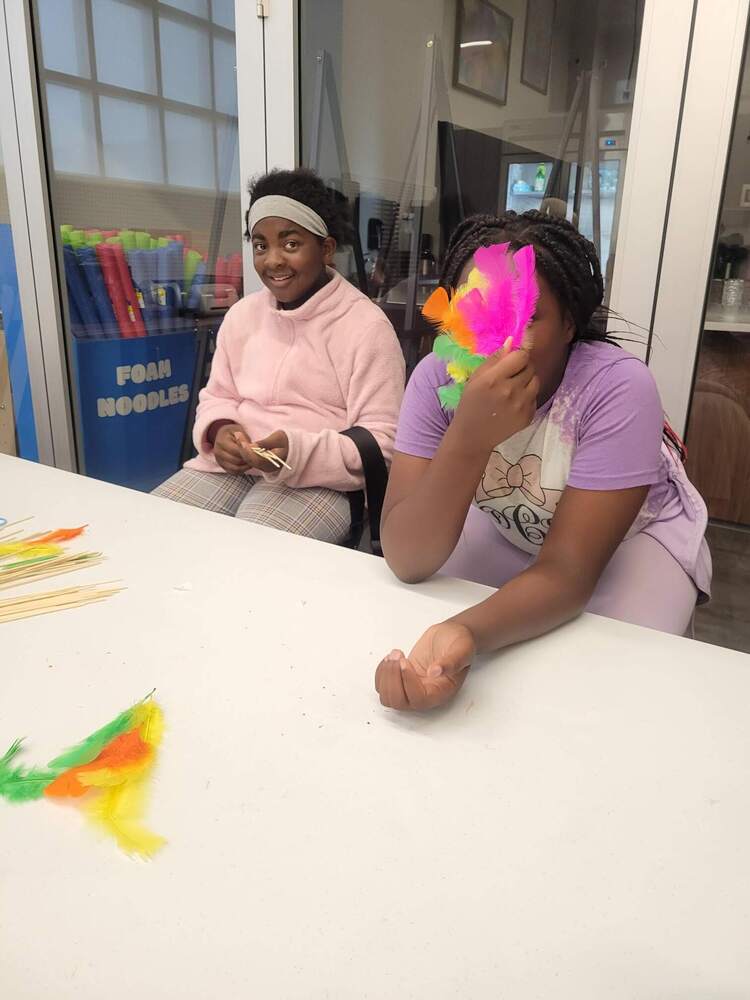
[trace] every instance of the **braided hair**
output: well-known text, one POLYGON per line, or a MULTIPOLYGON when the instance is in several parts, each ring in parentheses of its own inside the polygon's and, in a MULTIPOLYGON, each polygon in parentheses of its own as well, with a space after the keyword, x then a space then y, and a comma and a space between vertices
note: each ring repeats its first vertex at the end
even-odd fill
POLYGON ((458 285, 461 272, 478 248, 508 241, 514 251, 525 245, 534 246, 537 268, 547 281, 563 309, 571 318, 575 327, 574 340, 607 340, 606 325, 607 311, 603 304, 604 285, 595 246, 566 219, 530 210, 522 214, 509 211, 500 216, 481 214, 468 217, 456 228, 448 244, 439 283, 449 291, 458 285))
MULTIPOLYGON (((500 216, 481 214, 468 217, 455 230, 449 242, 443 263, 440 284, 449 292, 457 286, 463 269, 478 248, 508 241, 513 252, 526 244, 534 247, 537 267, 554 292, 564 312, 569 314, 575 326, 573 341, 606 341, 617 345, 612 335, 607 334, 608 309, 603 305, 603 282, 596 248, 572 224, 563 218, 531 210, 519 215, 511 210, 500 216)), ((682 441, 665 420, 662 437, 684 463, 687 453, 682 441)))

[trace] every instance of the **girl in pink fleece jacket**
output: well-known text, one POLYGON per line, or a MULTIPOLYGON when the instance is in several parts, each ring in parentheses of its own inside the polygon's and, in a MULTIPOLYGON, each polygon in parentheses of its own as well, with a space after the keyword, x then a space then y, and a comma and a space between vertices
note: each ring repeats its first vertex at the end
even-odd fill
POLYGON ((253 182, 245 236, 252 242, 255 268, 266 289, 245 297, 228 311, 220 329, 209 381, 201 393, 193 434, 198 455, 154 492, 163 497, 326 541, 341 542, 350 529, 350 508, 346 493, 363 488, 362 464, 354 442, 339 432, 353 426, 364 426, 374 435, 389 464, 404 385, 404 361, 394 330, 382 311, 331 267, 337 242, 348 242, 351 228, 344 211, 314 172, 302 168, 292 171, 273 171, 253 182), (275 463, 255 453, 256 446, 276 455, 275 463))

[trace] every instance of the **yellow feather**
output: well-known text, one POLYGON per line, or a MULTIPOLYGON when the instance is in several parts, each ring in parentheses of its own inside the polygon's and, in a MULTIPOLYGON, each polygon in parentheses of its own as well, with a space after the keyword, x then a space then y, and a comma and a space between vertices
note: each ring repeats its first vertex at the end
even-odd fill
POLYGON ((64 552, 60 546, 52 544, 46 544, 34 545, 29 542, 9 542, 0 545, 0 558, 4 559, 13 556, 19 556, 26 560, 38 559, 55 556, 64 552))
POLYGON ((466 290, 462 293, 465 294, 472 289, 477 288, 481 291, 485 290, 488 284, 488 279, 483 273, 476 268, 472 268, 469 274, 467 281, 463 287, 461 288, 466 290))
POLYGON ((115 768, 103 767, 97 770, 80 772, 77 776, 80 784, 91 787, 109 787, 121 784, 141 778, 153 765, 153 754, 143 760, 115 768))
POLYGON ((470 373, 465 367, 456 362, 450 362, 446 367, 449 375, 456 383, 461 384, 466 381, 470 373))
POLYGON ((140 727, 140 735, 144 742, 155 749, 162 740, 164 728, 163 714, 159 704, 149 699, 135 707, 133 718, 133 728, 140 727))
POLYGON ((85 805, 85 809, 93 824, 114 838, 122 850, 129 854, 149 857, 164 845, 166 841, 143 826, 141 822, 145 806, 146 790, 146 780, 142 778, 108 788, 85 805))

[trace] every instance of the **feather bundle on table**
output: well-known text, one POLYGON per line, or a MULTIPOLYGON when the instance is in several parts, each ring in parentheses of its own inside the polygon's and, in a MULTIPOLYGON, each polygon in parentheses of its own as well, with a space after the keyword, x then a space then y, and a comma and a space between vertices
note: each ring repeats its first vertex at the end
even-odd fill
POLYGON ((60 543, 65 542, 77 537, 83 533, 84 527, 70 529, 60 529, 42 534, 31 535, 17 540, 0 541, 0 560, 14 559, 14 564, 24 562, 50 558, 62 553, 63 549, 60 543))
POLYGON ((92 823, 113 837, 126 853, 148 857, 164 844, 164 840, 146 829, 143 824, 148 779, 155 763, 156 753, 163 734, 163 714, 158 704, 150 696, 121 714, 77 745, 65 751, 43 768, 27 768, 13 764, 22 747, 22 740, 16 740, 0 760, 0 796, 12 802, 23 802, 41 798, 80 800, 87 815, 92 823))
POLYGON ((434 291, 421 310, 425 318, 436 325, 441 332, 434 343, 433 352, 446 362, 451 382, 438 390, 444 408, 454 410, 460 401, 464 386, 470 375, 492 354, 498 351, 509 341, 510 350, 521 348, 525 331, 533 319, 539 294, 533 246, 524 246, 512 254, 508 242, 478 249, 474 254, 475 263, 467 282, 450 295, 441 287, 434 291))

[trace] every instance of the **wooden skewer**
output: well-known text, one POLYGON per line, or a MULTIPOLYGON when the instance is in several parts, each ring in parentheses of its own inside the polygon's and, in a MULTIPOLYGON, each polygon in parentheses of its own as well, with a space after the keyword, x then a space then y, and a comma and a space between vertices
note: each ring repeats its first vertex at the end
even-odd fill
POLYGON ((100 588, 108 588, 107 592, 116 592, 123 588, 117 585, 120 581, 109 581, 85 586, 76 586, 49 591, 30 594, 0 600, 0 615, 8 608, 20 606, 29 603, 35 603, 49 599, 67 596, 73 594, 79 596, 91 593, 98 594, 103 592, 100 588))
POLYGON ((4 544, 11 541, 18 541, 19 537, 18 536, 22 535, 22 531, 17 529, 6 533, 4 529, 0 529, 0 544, 4 544))
POLYGON ((111 587, 103 589, 100 583, 84 587, 75 587, 19 598, 6 599, 0 603, 0 623, 85 605, 100 601, 121 591, 122 587, 111 587))
POLYGON ((281 468, 280 459, 274 454, 260 447, 253 447, 251 450, 257 455, 268 461, 276 468, 281 468))
POLYGON ((9 561, 0 561, 0 576, 23 571, 30 571, 38 567, 54 565, 59 565, 76 561, 81 562, 89 561, 92 557, 101 558, 103 554, 94 552, 68 553, 63 552, 53 556, 28 558, 17 558, 18 554, 9 558, 9 561))
MULTIPOLYGON (((14 528, 29 521, 33 519, 33 515, 20 519, 15 521, 7 523, 0 528, 0 536, 6 533, 9 529, 14 528)), ((14 532, 15 535, 18 532, 14 532)))
POLYGON ((43 562, 26 566, 19 566, 13 569, 0 569, 0 590, 13 586, 22 585, 55 576, 100 565, 104 560, 102 554, 93 552, 60 556, 43 562))
POLYGON ((59 611, 71 609, 99 602, 110 594, 104 594, 98 597, 89 597, 75 601, 57 604, 52 604, 0 616, 0 624, 47 614, 59 611))
POLYGON ((100 593, 102 588, 109 590, 121 589, 118 581, 109 581, 81 586, 77 586, 42 592, 34 593, 16 597, 6 598, 0 601, 0 612, 11 606, 15 606, 74 594, 78 596, 95 593, 100 593))
POLYGON ((284 467, 290 471, 293 471, 290 465, 273 452, 269 450, 256 445, 249 446, 239 439, 236 433, 232 435, 234 441, 243 449, 252 451, 259 456, 264 458, 277 468, 284 467))
POLYGON ((6 623, 18 620, 89 605, 100 602, 112 595, 105 593, 98 596, 91 596, 67 601, 53 602, 3 614, 0 618, 0 624, 6 623))
POLYGON ((273 452, 263 448, 257 447, 253 447, 252 449, 255 453, 269 461, 277 468, 284 467, 290 471, 293 471, 290 465, 273 452))

